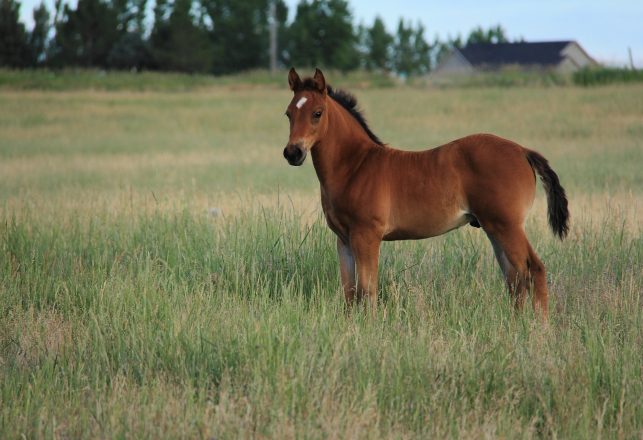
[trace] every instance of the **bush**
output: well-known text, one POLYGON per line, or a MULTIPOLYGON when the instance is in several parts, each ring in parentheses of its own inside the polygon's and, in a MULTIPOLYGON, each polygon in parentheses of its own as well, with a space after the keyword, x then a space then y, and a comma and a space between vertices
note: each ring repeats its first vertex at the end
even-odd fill
POLYGON ((573 82, 577 85, 586 86, 601 85, 613 83, 643 82, 643 70, 637 69, 615 68, 585 68, 578 71, 573 74, 573 82))

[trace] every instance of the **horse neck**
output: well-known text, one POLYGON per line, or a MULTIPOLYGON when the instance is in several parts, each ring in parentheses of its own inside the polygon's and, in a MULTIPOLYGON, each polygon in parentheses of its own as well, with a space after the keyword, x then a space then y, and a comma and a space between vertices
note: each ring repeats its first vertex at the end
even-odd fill
POLYGON ((321 184, 326 190, 341 190, 343 186, 364 159, 369 150, 373 148, 375 144, 361 126, 346 109, 329 97, 328 120, 327 134, 311 151, 314 166, 321 184))

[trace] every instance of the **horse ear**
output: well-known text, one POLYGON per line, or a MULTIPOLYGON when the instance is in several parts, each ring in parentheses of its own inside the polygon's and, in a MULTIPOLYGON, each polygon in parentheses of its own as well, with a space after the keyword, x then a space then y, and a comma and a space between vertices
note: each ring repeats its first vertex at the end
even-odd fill
POLYGON ((326 93, 326 82, 323 74, 321 70, 317 68, 316 69, 313 79, 315 84, 316 89, 321 93, 324 94, 326 93))
POLYGON ((294 67, 291 67, 288 77, 288 81, 290 88, 293 92, 295 92, 300 89, 302 84, 301 80, 299 76, 295 70, 294 67))

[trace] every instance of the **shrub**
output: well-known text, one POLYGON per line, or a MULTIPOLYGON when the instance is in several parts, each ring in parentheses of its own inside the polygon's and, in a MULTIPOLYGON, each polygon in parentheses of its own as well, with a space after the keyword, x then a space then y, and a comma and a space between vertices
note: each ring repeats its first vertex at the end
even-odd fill
POLYGON ((576 85, 587 86, 600 85, 614 83, 643 82, 643 70, 637 69, 615 68, 585 68, 578 71, 573 74, 573 81, 576 85))

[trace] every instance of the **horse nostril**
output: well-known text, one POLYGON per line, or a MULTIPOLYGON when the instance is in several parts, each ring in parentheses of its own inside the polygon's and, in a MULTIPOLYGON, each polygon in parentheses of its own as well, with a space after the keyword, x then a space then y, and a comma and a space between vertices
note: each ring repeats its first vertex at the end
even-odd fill
POLYGON ((296 165, 298 166, 302 164, 306 156, 306 152, 300 145, 296 144, 290 144, 284 149, 283 154, 286 160, 292 165, 296 165))

